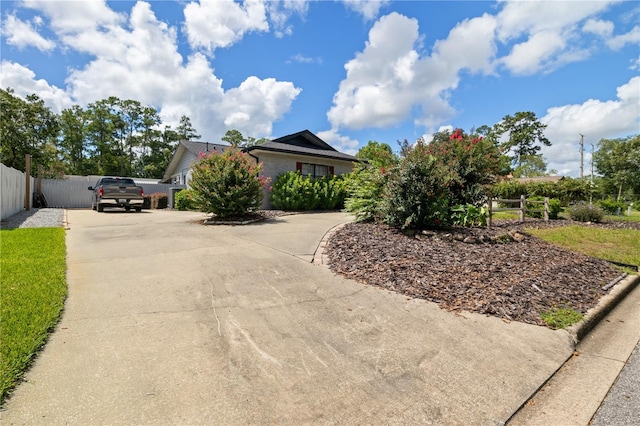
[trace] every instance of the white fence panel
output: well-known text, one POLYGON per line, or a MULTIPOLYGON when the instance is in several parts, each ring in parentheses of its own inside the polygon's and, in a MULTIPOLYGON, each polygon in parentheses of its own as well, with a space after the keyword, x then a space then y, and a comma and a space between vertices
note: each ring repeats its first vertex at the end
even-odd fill
MULTIPOLYGON (((11 168, 0 163, 0 219, 5 219, 24 210, 25 206, 26 174, 18 170, 11 168)), ((30 187, 33 194, 35 180, 32 177, 30 187)), ((32 196, 30 194, 30 204, 32 200, 32 196)))
MULTIPOLYGON (((92 200, 92 191, 87 190, 89 186, 93 186, 97 183, 101 176, 68 176, 63 179, 42 179, 42 188, 48 207, 65 208, 90 208, 92 200)), ((134 178, 137 184, 143 188, 145 195, 150 195, 154 193, 166 193, 171 197, 171 188, 184 187, 180 185, 164 184, 153 183, 153 180, 137 179, 134 178)))

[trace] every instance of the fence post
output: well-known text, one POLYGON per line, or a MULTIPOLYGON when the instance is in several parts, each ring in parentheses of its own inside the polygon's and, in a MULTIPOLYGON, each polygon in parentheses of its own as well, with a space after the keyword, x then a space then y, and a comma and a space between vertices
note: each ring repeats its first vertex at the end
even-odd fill
POLYGON ((31 178, 30 174, 31 170, 31 154, 25 154, 25 177, 26 181, 25 190, 25 202, 24 204, 26 212, 30 210, 31 202, 31 181, 30 183, 31 178))
POLYGON ((526 200, 524 195, 521 195, 520 200, 520 209, 519 213, 520 217, 520 222, 524 222, 525 220, 525 214, 526 204, 526 200))
POLYGON ((493 199, 490 197, 489 196, 488 203, 488 226, 491 227, 492 225, 492 209, 493 199))
POLYGON ((545 197, 544 202, 544 219, 545 221, 549 221, 549 197, 545 197))

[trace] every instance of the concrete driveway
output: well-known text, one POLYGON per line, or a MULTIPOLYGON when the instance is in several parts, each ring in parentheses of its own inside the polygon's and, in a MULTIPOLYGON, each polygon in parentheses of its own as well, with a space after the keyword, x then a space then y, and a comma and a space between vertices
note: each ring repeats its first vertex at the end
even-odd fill
POLYGON ((503 424, 574 352, 569 333, 472 314, 458 315, 441 310, 434 304, 349 281, 309 262, 325 232, 351 218, 341 213, 292 215, 248 226, 204 226, 193 222, 203 214, 172 211, 150 211, 135 213, 69 210, 67 235, 69 295, 62 320, 47 345, 2 412, 2 424, 182 424, 503 424))

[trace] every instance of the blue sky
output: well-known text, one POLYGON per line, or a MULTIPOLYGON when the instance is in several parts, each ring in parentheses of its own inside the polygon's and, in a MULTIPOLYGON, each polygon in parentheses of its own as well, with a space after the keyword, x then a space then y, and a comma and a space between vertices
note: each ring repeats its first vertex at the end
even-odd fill
POLYGON ((396 150, 398 140, 414 141, 439 130, 459 127, 466 131, 484 124, 492 125, 519 111, 533 111, 548 127, 546 133, 553 145, 542 152, 549 167, 564 175, 578 176, 580 169, 579 134, 585 135, 585 171, 589 170, 591 145, 603 138, 614 138, 640 133, 640 4, 635 1, 300 1, 86 1, 1 1, 2 28, 0 86, 13 88, 18 95, 39 94, 56 113, 74 104, 83 105, 112 95, 157 107, 165 123, 176 125, 181 115, 188 115, 204 141, 218 142, 228 129, 239 129, 246 137, 277 137, 308 129, 343 152, 354 153, 369 140, 389 143, 396 150))

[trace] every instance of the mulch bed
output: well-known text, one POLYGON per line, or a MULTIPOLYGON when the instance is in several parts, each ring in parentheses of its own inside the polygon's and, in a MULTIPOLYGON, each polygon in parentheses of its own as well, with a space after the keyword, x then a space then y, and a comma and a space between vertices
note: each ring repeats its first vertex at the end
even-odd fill
MULTIPOLYGON (((439 304, 444 309, 461 312, 467 311, 496 316, 508 321, 512 320, 545 326, 540 313, 554 307, 569 307, 583 313, 594 306, 607 291, 602 289, 623 273, 608 262, 563 249, 545 242, 528 234, 522 224, 516 221, 500 221, 490 228, 457 228, 441 231, 428 231, 408 235, 386 225, 357 223, 348 224, 333 234, 326 248, 330 268, 337 273, 354 280, 439 304)), ((563 220, 549 222, 530 220, 524 224, 528 227, 551 227, 571 225, 576 222, 563 220)), ((613 228, 640 228, 640 223, 610 223, 587 225, 613 228)))

